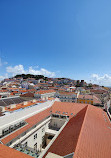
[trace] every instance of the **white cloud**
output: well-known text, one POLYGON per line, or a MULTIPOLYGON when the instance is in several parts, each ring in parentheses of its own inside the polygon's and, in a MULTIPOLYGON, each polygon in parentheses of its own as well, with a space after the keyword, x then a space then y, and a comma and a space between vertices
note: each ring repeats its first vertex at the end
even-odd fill
POLYGON ((92 74, 91 79, 91 80, 93 83, 105 86, 111 86, 111 76, 107 75, 109 74, 105 74, 102 76, 97 75, 99 74, 92 74))
POLYGON ((7 73, 3 76, 0 76, 0 80, 2 80, 6 78, 8 78, 8 74, 7 73))
POLYGON ((7 72, 12 74, 13 76, 17 74, 21 74, 26 72, 25 71, 23 65, 17 65, 13 67, 12 66, 8 66, 6 69, 7 72))
POLYGON ((43 68, 39 69, 41 70, 36 70, 31 67, 29 67, 28 73, 31 74, 38 75, 42 75, 50 77, 54 77, 55 75, 55 73, 53 72, 51 72, 43 68))
POLYGON ((0 80, 3 80, 5 77, 4 76, 0 76, 0 80))
POLYGON ((33 68, 32 66, 27 69, 29 70, 25 70, 23 66, 24 65, 17 65, 13 67, 12 66, 8 66, 6 69, 7 72, 12 74, 13 76, 17 74, 23 74, 21 73, 27 74, 42 75, 50 77, 54 77, 55 76, 55 72, 52 72, 47 70, 43 68, 42 68, 38 70, 33 68))

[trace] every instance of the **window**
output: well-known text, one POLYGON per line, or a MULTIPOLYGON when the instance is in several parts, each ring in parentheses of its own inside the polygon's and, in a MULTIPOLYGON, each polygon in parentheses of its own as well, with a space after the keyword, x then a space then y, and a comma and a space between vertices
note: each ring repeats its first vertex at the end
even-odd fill
POLYGON ((22 145, 25 147, 27 147, 27 142, 26 142, 22 145))
POLYGON ((34 136, 34 139, 38 138, 37 137, 37 132, 34 136))
POLYGON ((35 143, 34 146, 34 150, 37 150, 37 143, 35 143))
POLYGON ((42 132, 46 131, 45 130, 45 128, 42 128, 42 132))
POLYGON ((45 136, 42 137, 42 142, 44 142, 44 140, 45 136))
POLYGON ((59 116, 63 119, 67 117, 66 116, 61 115, 59 116))

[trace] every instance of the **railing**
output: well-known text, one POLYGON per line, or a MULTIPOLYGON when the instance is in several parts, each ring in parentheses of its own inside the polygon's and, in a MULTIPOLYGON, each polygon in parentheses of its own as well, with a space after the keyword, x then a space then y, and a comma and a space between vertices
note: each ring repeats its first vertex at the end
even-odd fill
POLYGON ((21 143, 20 145, 14 147, 14 149, 15 149, 26 154, 36 158, 40 157, 39 156, 39 152, 35 151, 27 146, 26 147, 22 147, 21 143))
POLYGON ((44 121, 50 117, 50 115, 48 116, 33 126, 27 130, 16 137, 6 144, 8 146, 9 146, 17 140, 24 136, 25 135, 30 131, 35 128, 44 121))
POLYGON ((67 115, 55 114, 50 115, 54 118, 65 119, 69 118, 69 116, 67 115))
POLYGON ((25 121, 24 122, 20 122, 19 124, 12 125, 7 128, 7 130, 3 129, 5 130, 2 130, 2 135, 0 135, 0 139, 1 138, 7 135, 20 128, 27 124, 25 121))

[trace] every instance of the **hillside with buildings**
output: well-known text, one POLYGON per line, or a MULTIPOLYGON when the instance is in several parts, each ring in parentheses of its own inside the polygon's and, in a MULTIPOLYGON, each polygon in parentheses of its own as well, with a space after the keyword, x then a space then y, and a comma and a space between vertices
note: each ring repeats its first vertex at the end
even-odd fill
POLYGON ((111 93, 110 88, 92 84, 88 84, 82 80, 74 80, 66 78, 50 78, 39 75, 37 76, 28 74, 28 75, 21 74, 23 75, 17 75, 12 78, 4 79, 0 84, 0 157, 3 157, 5 149, 6 151, 5 158, 10 157, 8 158, 13 158, 17 157, 22 158, 36 157, 43 158, 76 158, 80 157, 81 158, 110 158, 111 152, 110 148, 111 144, 110 140, 111 138, 111 124, 110 101, 110 97, 111 93))

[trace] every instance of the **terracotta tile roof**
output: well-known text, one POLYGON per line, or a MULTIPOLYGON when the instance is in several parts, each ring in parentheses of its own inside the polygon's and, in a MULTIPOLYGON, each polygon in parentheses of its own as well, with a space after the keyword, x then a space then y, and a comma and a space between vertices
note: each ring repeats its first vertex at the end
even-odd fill
POLYGON ((50 112, 51 108, 49 108, 45 110, 27 119, 26 118, 26 122, 28 122, 28 124, 33 125, 39 122, 46 117, 50 115, 50 112))
POLYGON ((49 152, 51 152, 61 156, 64 156, 74 152, 78 141, 78 139, 81 129, 84 118, 86 112, 87 106, 81 110, 75 117, 73 116, 62 131, 51 146, 45 155, 44 156, 43 158, 45 158, 45 157, 48 153, 49 152))
POLYGON ((91 89, 90 91, 96 94, 107 93, 107 91, 105 90, 99 90, 91 89))
POLYGON ((28 124, 22 128, 14 132, 1 140, 4 144, 6 144, 19 135, 24 132, 28 129, 35 125, 37 123, 44 119, 46 117, 50 115, 50 112, 51 108, 49 108, 45 110, 29 118, 25 120, 28 124))
POLYGON ((78 98, 81 99, 93 99, 93 95, 79 95, 78 98))
POLYGON ((88 106, 85 117, 81 130, 77 145, 74 155, 74 158, 111 158, 111 125, 107 119, 107 123, 105 120, 104 115, 106 115, 106 114, 103 110, 92 106, 88 106), (109 127, 110 125, 110 129, 109 127))
POLYGON ((10 95, 14 95, 13 91, 12 93, 11 91, 10 95))
POLYGON ((26 90, 19 90, 19 92, 24 93, 25 92, 29 92, 26 90))
POLYGON ((55 98, 51 97, 50 97, 46 100, 55 100, 55 98))
POLYGON ((34 92, 37 90, 35 89, 29 89, 26 91, 32 92, 30 91, 34 92))
POLYGON ((0 90, 0 92, 8 92, 8 90, 0 90))
POLYGON ((7 107, 5 107, 5 110, 10 111, 14 111, 18 109, 27 107, 33 105, 40 102, 37 101, 35 102, 34 103, 30 101, 25 101, 27 102, 25 106, 23 103, 19 104, 16 104, 16 107, 11 109, 10 109, 7 107))
POLYGON ((93 96, 93 102, 96 104, 101 104, 101 100, 99 98, 94 95, 93 96))
POLYGON ((34 97, 34 93, 29 92, 27 93, 19 95, 22 97, 34 97))
POLYGON ((93 99, 93 102, 97 104, 101 104, 101 102, 99 98, 98 98, 94 95, 80 95, 79 94, 78 99, 93 99))
POLYGON ((40 94, 51 93, 56 92, 53 90, 41 90, 37 92, 36 93, 36 94, 40 94))
MULTIPOLYGON (((89 106, 84 107, 76 116, 71 118, 68 123, 56 139, 49 149, 46 154, 49 152, 50 152, 63 156, 71 153, 74 152, 74 158, 110 158, 111 156, 111 123, 108 118, 107 114, 101 109, 93 106, 91 105, 87 105, 89 106)), ((69 109, 70 107, 73 113, 73 109, 69 106, 69 109)), ((60 106, 58 103, 58 107, 62 108, 60 106)), ((52 110, 53 112, 53 108, 52 106, 52 110)))
POLYGON ((56 102, 58 101, 54 102, 53 106, 52 107, 52 113, 60 114, 65 115, 67 115, 71 118, 72 117, 80 111, 85 107, 88 105, 86 104, 75 103, 63 102, 56 102))
POLYGON ((14 149, 8 147, 4 145, 0 144, 0 158, 33 158, 30 156, 25 154, 14 149))
POLYGON ((78 95, 76 93, 72 92, 58 92, 62 95, 78 95))
POLYGON ((22 133, 31 127, 35 124, 39 122, 46 117, 50 115, 50 111, 52 111, 52 113, 56 113, 60 111, 60 114, 63 114, 64 111, 68 115, 70 120, 53 143, 49 149, 46 154, 50 151, 56 154, 63 156, 71 153, 74 152, 74 158, 110 158, 111 156, 111 124, 106 113, 101 109, 93 106, 91 105, 75 103, 71 103, 55 102, 52 106, 52 107, 45 110, 25 120, 29 124, 24 127, 4 138, 2 141, 5 144, 12 140, 14 138, 22 133), (70 114, 73 113, 73 115, 70 114))
POLYGON ((48 85, 49 89, 55 89, 56 87, 50 85, 49 87, 48 85))

